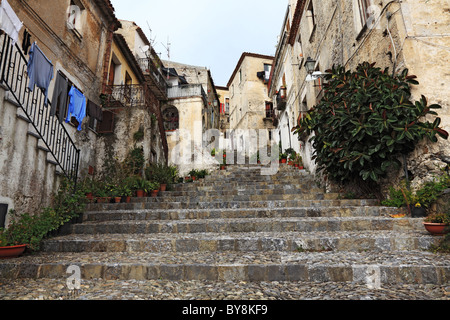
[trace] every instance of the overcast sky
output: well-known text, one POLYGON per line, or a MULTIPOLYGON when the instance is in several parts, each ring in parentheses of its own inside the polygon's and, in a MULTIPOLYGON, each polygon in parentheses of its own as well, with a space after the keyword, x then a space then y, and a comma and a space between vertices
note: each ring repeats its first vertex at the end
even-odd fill
POLYGON ((166 46, 170 41, 170 60, 181 63, 205 67, 211 70, 215 85, 222 86, 226 85, 242 53, 249 52, 273 56, 276 50, 277 38, 280 33, 289 0, 132 0, 111 0, 118 19, 133 21, 142 28, 148 38, 155 41, 154 48, 163 60, 168 60, 166 46))

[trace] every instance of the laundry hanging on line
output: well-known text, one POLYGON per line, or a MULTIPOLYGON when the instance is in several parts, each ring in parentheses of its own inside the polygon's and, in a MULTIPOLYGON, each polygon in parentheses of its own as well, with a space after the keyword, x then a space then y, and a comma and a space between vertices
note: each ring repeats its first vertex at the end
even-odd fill
POLYGON ((82 122, 86 115, 86 98, 78 89, 73 86, 70 90, 68 95, 70 100, 68 110, 68 114, 66 120, 67 123, 70 122, 71 116, 75 117, 79 124, 77 130, 81 132, 81 126, 82 122))
POLYGON ((0 7, 0 29, 4 31, 12 40, 11 45, 15 45, 18 40, 20 30, 23 26, 23 24, 17 16, 9 4, 7 0, 2 0, 0 7))
POLYGON ((53 94, 52 101, 52 106, 50 112, 50 116, 55 116, 59 106, 59 111, 58 118, 60 122, 64 121, 65 114, 67 102, 68 90, 68 83, 67 79, 58 72, 56 78, 53 94))
POLYGON ((43 90, 45 97, 45 105, 47 105, 48 97, 48 90, 50 83, 53 78, 53 65, 49 59, 45 55, 38 46, 36 42, 34 42, 31 47, 29 54, 29 59, 27 67, 27 70, 30 81, 28 87, 32 92, 35 85, 43 90))

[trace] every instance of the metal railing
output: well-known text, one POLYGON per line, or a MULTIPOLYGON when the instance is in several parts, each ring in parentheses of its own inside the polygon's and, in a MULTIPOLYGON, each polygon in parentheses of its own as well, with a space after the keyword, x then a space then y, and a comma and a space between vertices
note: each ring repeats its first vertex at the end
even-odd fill
POLYGON ((186 85, 182 85, 170 87, 168 89, 168 98, 171 99, 181 98, 188 97, 201 96, 206 104, 208 100, 205 92, 202 85, 200 84, 188 84, 186 85))
POLYGON ((123 108, 128 108, 142 106, 146 106, 145 89, 143 85, 115 85, 111 86, 107 86, 106 90, 107 96, 105 107, 106 109, 123 108))
POLYGON ((11 38, 5 34, 0 36, 0 70, 1 74, 0 83, 8 89, 13 100, 23 111, 26 117, 62 171, 64 175, 76 184, 78 175, 80 156, 80 151, 76 146, 69 134, 63 123, 59 121, 57 116, 50 116, 51 102, 45 105, 45 96, 43 92, 36 87, 32 91, 28 89, 29 78, 27 72, 27 67, 28 61, 17 44, 11 46, 11 38))
POLYGON ((156 67, 152 58, 139 58, 138 61, 140 67, 144 74, 147 74, 151 76, 153 80, 160 90, 162 92, 166 93, 167 91, 168 86, 167 82, 165 78, 157 67, 156 67))

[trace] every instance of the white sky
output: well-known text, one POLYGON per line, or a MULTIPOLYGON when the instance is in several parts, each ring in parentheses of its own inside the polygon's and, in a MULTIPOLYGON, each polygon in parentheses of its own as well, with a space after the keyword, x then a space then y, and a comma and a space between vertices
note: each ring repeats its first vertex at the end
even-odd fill
POLYGON ((118 19, 134 21, 145 33, 149 39, 155 40, 154 48, 163 60, 168 60, 166 47, 168 39, 171 44, 170 49, 171 61, 198 66, 206 67, 211 70, 215 85, 225 87, 242 53, 249 52, 273 56, 276 50, 277 38, 280 33, 289 0, 132 0, 111 0, 118 19), (151 35, 148 25, 152 30, 151 35))

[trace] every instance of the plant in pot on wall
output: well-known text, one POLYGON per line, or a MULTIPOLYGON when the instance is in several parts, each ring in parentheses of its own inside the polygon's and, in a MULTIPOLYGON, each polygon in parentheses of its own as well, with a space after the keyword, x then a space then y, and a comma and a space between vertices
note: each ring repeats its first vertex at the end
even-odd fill
POLYGON ((160 183, 155 181, 153 181, 148 183, 148 189, 151 193, 151 197, 157 197, 160 187, 160 183))
POLYGON ((147 180, 146 180, 143 178, 138 178, 135 183, 136 196, 139 197, 144 197, 144 195, 147 189, 148 185, 147 180))

